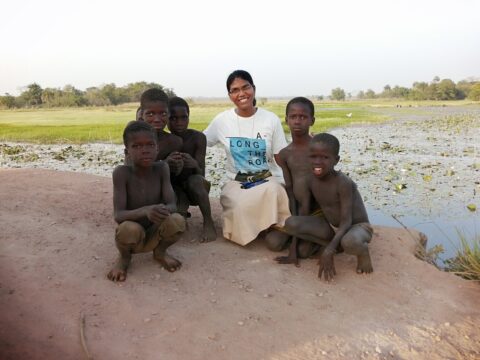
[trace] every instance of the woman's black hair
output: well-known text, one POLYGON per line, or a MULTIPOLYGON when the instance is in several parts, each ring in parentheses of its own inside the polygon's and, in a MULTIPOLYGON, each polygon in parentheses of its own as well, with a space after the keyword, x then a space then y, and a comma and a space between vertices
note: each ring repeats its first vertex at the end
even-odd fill
MULTIPOLYGON (((227 91, 229 92, 230 91, 230 87, 233 81, 237 78, 239 78, 248 82, 249 82, 252 87, 256 90, 255 84, 254 84, 252 76, 246 71, 244 70, 234 70, 228 77, 226 83, 227 91)), ((253 101, 253 106, 256 106, 256 98, 254 98, 253 101)))

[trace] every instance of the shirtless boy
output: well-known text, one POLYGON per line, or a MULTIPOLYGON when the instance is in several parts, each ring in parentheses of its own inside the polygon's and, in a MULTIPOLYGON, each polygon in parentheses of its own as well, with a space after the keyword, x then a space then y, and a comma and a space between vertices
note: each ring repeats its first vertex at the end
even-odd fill
MULTIPOLYGON (((333 257, 340 244, 346 253, 357 256, 357 273, 369 273, 373 271, 368 246, 372 236, 372 232, 367 213, 360 194, 355 183, 347 176, 341 172, 334 169, 339 160, 339 140, 331 134, 322 133, 314 136, 310 143, 310 158, 311 174, 308 181, 307 188, 323 212, 324 217, 299 215, 288 218, 285 224, 285 231, 293 236, 325 246, 320 258, 319 277, 324 276, 325 280, 330 281, 336 273, 335 270, 333 257)), ((311 205, 305 205, 307 209, 311 205)))
POLYGON ((158 149, 156 160, 164 160, 172 151, 180 151, 182 147, 182 139, 165 131, 169 115, 168 104, 168 97, 165 92, 157 88, 151 88, 142 93, 140 100, 142 111, 141 118, 146 122, 152 125, 155 129, 157 137, 158 149))
POLYGON ((185 230, 185 219, 176 212, 175 196, 170 181, 169 167, 166 162, 160 161, 156 162, 157 150, 157 140, 154 128, 146 122, 134 121, 128 124, 123 133, 123 139, 125 147, 125 153, 129 156, 130 164, 117 166, 113 172, 113 194, 114 216, 115 220, 118 224, 115 235, 115 241, 120 255, 112 270, 107 275, 108 279, 115 281, 125 281, 132 254, 153 251, 153 257, 167 270, 171 272, 175 271, 181 266, 181 262, 166 253, 167 248, 176 242, 185 230))
POLYGON ((203 234, 200 242, 208 242, 216 239, 216 229, 211 214, 211 209, 209 199, 210 184, 205 178, 206 137, 202 132, 192 129, 188 129, 189 119, 189 107, 187 102, 183 98, 176 97, 169 99, 169 108, 170 116, 168 122, 168 127, 171 133, 182 139, 183 145, 180 151, 173 152, 166 158, 174 175, 170 178, 177 198, 177 207, 180 214, 187 216, 189 205, 198 205, 203 216, 203 234), (180 169, 176 169, 179 164, 180 169))
MULTIPOLYGON (((310 133, 310 127, 314 124, 315 120, 314 113, 315 113, 314 104, 308 99, 304 97, 296 97, 289 101, 286 107, 286 115, 285 120, 290 129, 292 137, 292 142, 286 147, 280 151, 277 161, 279 165, 282 169, 289 201, 290 211, 292 215, 307 215, 311 214, 315 207, 311 206, 310 195, 308 188, 308 181, 311 173, 311 169, 309 157, 309 146, 311 138, 310 133)), ((298 264, 297 253, 302 258, 309 257, 319 247, 311 242, 299 240, 297 245, 297 239, 293 238, 291 244, 289 256, 285 257, 283 256, 275 258, 280 264, 293 263, 298 264)), ((267 234, 266 239, 267 248, 274 251, 280 251, 285 247, 288 237, 284 236, 267 234)))

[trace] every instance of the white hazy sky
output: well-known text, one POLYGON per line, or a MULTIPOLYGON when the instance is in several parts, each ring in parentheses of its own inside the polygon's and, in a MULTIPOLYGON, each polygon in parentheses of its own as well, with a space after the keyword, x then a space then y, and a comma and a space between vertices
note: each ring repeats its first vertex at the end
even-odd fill
POLYGON ((400 1, 350 0, 323 1, 291 0, 245 0, 236 2, 225 0, 172 0, 168 1, 148 0, 86 0, 82 1, 60 0, 16 0, 2 1, 0 16, 0 94, 7 92, 16 95, 28 84, 37 82, 43 87, 62 87, 69 83, 80 89, 112 82, 119 86, 138 81, 156 82, 173 89, 180 96, 226 96, 225 80, 229 73, 238 68, 250 71, 256 84, 258 96, 290 96, 330 94, 332 88, 340 87, 351 93, 370 88, 379 92, 386 84, 410 87, 414 81, 430 81, 436 76, 457 81, 473 76, 480 77, 480 1, 474 0, 404 0, 400 1))

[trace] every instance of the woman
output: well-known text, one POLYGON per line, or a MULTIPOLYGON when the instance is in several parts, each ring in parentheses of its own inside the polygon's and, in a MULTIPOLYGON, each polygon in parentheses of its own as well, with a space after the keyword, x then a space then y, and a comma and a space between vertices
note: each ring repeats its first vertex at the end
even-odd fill
POLYGON ((212 146, 220 143, 225 149, 227 156, 227 175, 230 181, 223 186, 220 200, 223 210, 223 237, 241 245, 245 245, 254 240, 260 232, 267 229, 274 224, 282 226, 286 218, 290 216, 287 194, 282 185, 283 181, 282 171, 276 163, 274 158, 287 144, 280 120, 275 114, 269 111, 256 107, 255 94, 256 90, 252 77, 247 71, 237 70, 230 74, 227 80, 227 89, 229 96, 235 107, 217 115, 204 132, 207 138, 207 145, 212 146))

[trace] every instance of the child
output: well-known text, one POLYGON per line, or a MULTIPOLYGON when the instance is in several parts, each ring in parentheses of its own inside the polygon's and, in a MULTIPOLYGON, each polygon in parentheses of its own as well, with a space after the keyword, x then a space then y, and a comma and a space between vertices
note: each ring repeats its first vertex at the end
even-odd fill
POLYGON ((136 111, 136 120, 139 121, 143 121, 142 114, 143 110, 142 112, 142 108, 143 107, 139 106, 136 111))
MULTIPOLYGON (((285 224, 285 231, 293 236, 326 246, 320 258, 320 266, 318 275, 321 279, 323 272, 325 280, 330 281, 336 273, 334 266, 333 256, 340 245, 346 253, 357 256, 357 273, 369 273, 373 271, 368 246, 372 236, 372 231, 364 204, 356 185, 350 178, 341 172, 334 169, 339 160, 339 141, 335 136, 325 133, 314 135, 310 143, 310 158, 311 174, 306 187, 320 207, 327 222, 316 216, 301 215, 288 218, 285 224)), ((309 208, 310 204, 306 204, 305 209, 309 208)))
POLYGON ((198 205, 203 216, 203 235, 200 242, 208 242, 216 239, 216 232, 214 223, 212 218, 209 197, 210 184, 205 178, 206 136, 201 132, 192 129, 188 129, 189 121, 189 107, 187 103, 184 99, 177 97, 169 99, 169 106, 170 116, 168 122, 168 127, 171 133, 181 138, 183 142, 183 146, 179 152, 174 152, 169 155, 167 160, 173 173, 179 175, 172 175, 172 183, 177 199, 177 206, 180 214, 187 216, 189 205, 198 205), (175 168, 180 163, 180 169, 175 168))
POLYGON ((169 114, 168 109, 168 97, 165 92, 157 88, 151 88, 142 93, 140 101, 142 112, 142 119, 146 122, 152 125, 155 129, 157 137, 158 149, 157 160, 164 160, 172 151, 180 151, 182 147, 182 142, 181 138, 166 132, 164 130, 167 124, 169 114))
MULTIPOLYGON (((299 215, 303 216, 312 214, 314 208, 310 208, 310 193, 308 189, 308 181, 310 177, 311 169, 309 162, 309 145, 311 138, 309 131, 315 121, 314 112, 315 114, 314 104, 308 99, 304 97, 296 97, 289 101, 286 107, 286 115, 285 120, 290 129, 292 137, 292 142, 286 147, 280 151, 279 156, 278 163, 282 169, 289 201, 290 211, 292 215, 299 215)), ((288 238, 285 236, 273 236, 269 233, 266 237, 267 246, 270 250, 279 251, 283 249, 288 238)), ((292 241, 288 257, 277 257, 276 259, 280 264, 293 263, 298 264, 297 257, 297 241, 295 237, 292 241)), ((298 244, 298 253, 300 257, 305 258, 313 254, 314 250, 318 250, 318 246, 308 241, 304 241, 300 240, 298 244)))
POLYGON ((176 212, 175 196, 170 181, 169 167, 166 162, 160 161, 156 162, 157 150, 157 141, 154 128, 146 122, 134 121, 128 124, 123 133, 123 139, 125 147, 125 153, 129 156, 130 164, 117 166, 113 172, 113 196, 115 221, 120 225, 116 228, 115 239, 116 245, 120 253, 119 259, 107 276, 111 281, 125 281, 127 270, 131 260, 131 254, 153 251, 153 256, 167 270, 171 272, 176 271, 181 265, 180 261, 167 254, 166 249, 178 240, 181 234, 185 229, 185 219, 176 212))

